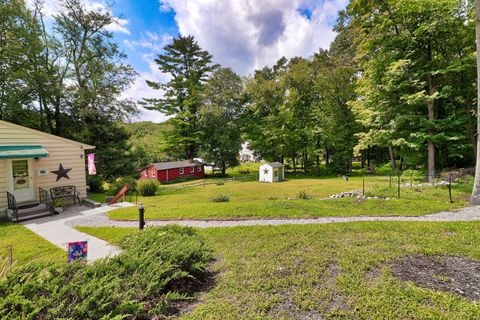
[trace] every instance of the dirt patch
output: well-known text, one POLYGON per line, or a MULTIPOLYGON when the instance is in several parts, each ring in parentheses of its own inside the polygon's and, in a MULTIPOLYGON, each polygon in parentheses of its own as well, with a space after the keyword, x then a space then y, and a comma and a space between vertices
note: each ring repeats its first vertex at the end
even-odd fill
POLYGON ((480 301, 480 261, 473 260, 465 257, 457 256, 440 255, 430 256, 417 254, 403 257, 399 259, 393 260, 390 264, 391 269, 394 276, 404 281, 411 281, 420 287, 425 288, 458 294, 473 301, 480 301))

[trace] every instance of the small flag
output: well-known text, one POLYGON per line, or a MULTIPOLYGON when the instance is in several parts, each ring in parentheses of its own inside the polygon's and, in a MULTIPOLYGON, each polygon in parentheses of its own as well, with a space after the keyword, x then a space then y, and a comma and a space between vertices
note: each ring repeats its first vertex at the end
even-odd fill
POLYGON ((93 153, 91 153, 87 155, 88 159, 88 171, 89 175, 96 175, 95 158, 95 154, 93 153))
POLYGON ((68 263, 74 262, 77 261, 87 261, 88 247, 88 241, 80 241, 76 242, 69 242, 67 251, 68 257, 68 263))

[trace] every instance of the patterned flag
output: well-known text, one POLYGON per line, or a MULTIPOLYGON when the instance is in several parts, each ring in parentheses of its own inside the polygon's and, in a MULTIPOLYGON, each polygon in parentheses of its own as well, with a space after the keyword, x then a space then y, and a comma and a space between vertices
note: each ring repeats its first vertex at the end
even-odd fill
POLYGON ((96 174, 95 159, 95 155, 94 153, 90 153, 89 155, 88 153, 88 171, 89 175, 94 175, 96 174))
POLYGON ((79 241, 77 242, 69 242, 68 245, 68 251, 67 249, 68 257, 68 261, 69 263, 77 261, 87 261, 88 247, 88 242, 86 241, 79 241))

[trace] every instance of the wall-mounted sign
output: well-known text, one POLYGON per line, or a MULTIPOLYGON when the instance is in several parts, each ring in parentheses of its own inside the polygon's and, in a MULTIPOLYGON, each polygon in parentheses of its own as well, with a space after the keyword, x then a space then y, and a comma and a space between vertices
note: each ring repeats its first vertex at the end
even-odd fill
POLYGON ((47 168, 39 168, 41 169, 37 169, 37 176, 44 176, 48 175, 49 171, 47 168))
POLYGON ((94 175, 96 174, 95 159, 95 154, 93 153, 91 153, 87 155, 88 163, 88 171, 89 175, 94 175))

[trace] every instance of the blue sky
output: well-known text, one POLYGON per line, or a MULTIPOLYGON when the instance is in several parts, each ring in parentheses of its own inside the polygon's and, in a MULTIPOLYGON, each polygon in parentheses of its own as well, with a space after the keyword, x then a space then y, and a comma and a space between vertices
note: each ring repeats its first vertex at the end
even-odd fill
MULTIPOLYGON (((296 56, 309 57, 320 48, 327 48, 335 36, 332 27, 336 20, 338 11, 345 8, 348 0, 159 0, 116 0, 112 9, 119 22, 108 28, 128 57, 127 62, 135 68, 139 75, 132 87, 124 93, 124 97, 139 100, 146 97, 160 97, 162 93, 151 89, 145 84, 145 80, 164 81, 169 77, 160 73, 156 67, 153 59, 172 38, 179 35, 193 35, 202 47, 212 54, 216 63, 230 67, 241 75, 248 75, 255 69, 275 63, 282 56, 289 58, 296 56)), ((146 120, 157 122, 163 121, 167 118, 158 112, 143 110, 135 121, 146 120)), ((106 8, 104 0, 83 0, 87 8, 101 10, 106 8)), ((54 12, 58 7, 57 0, 45 0, 46 12, 54 12)))

